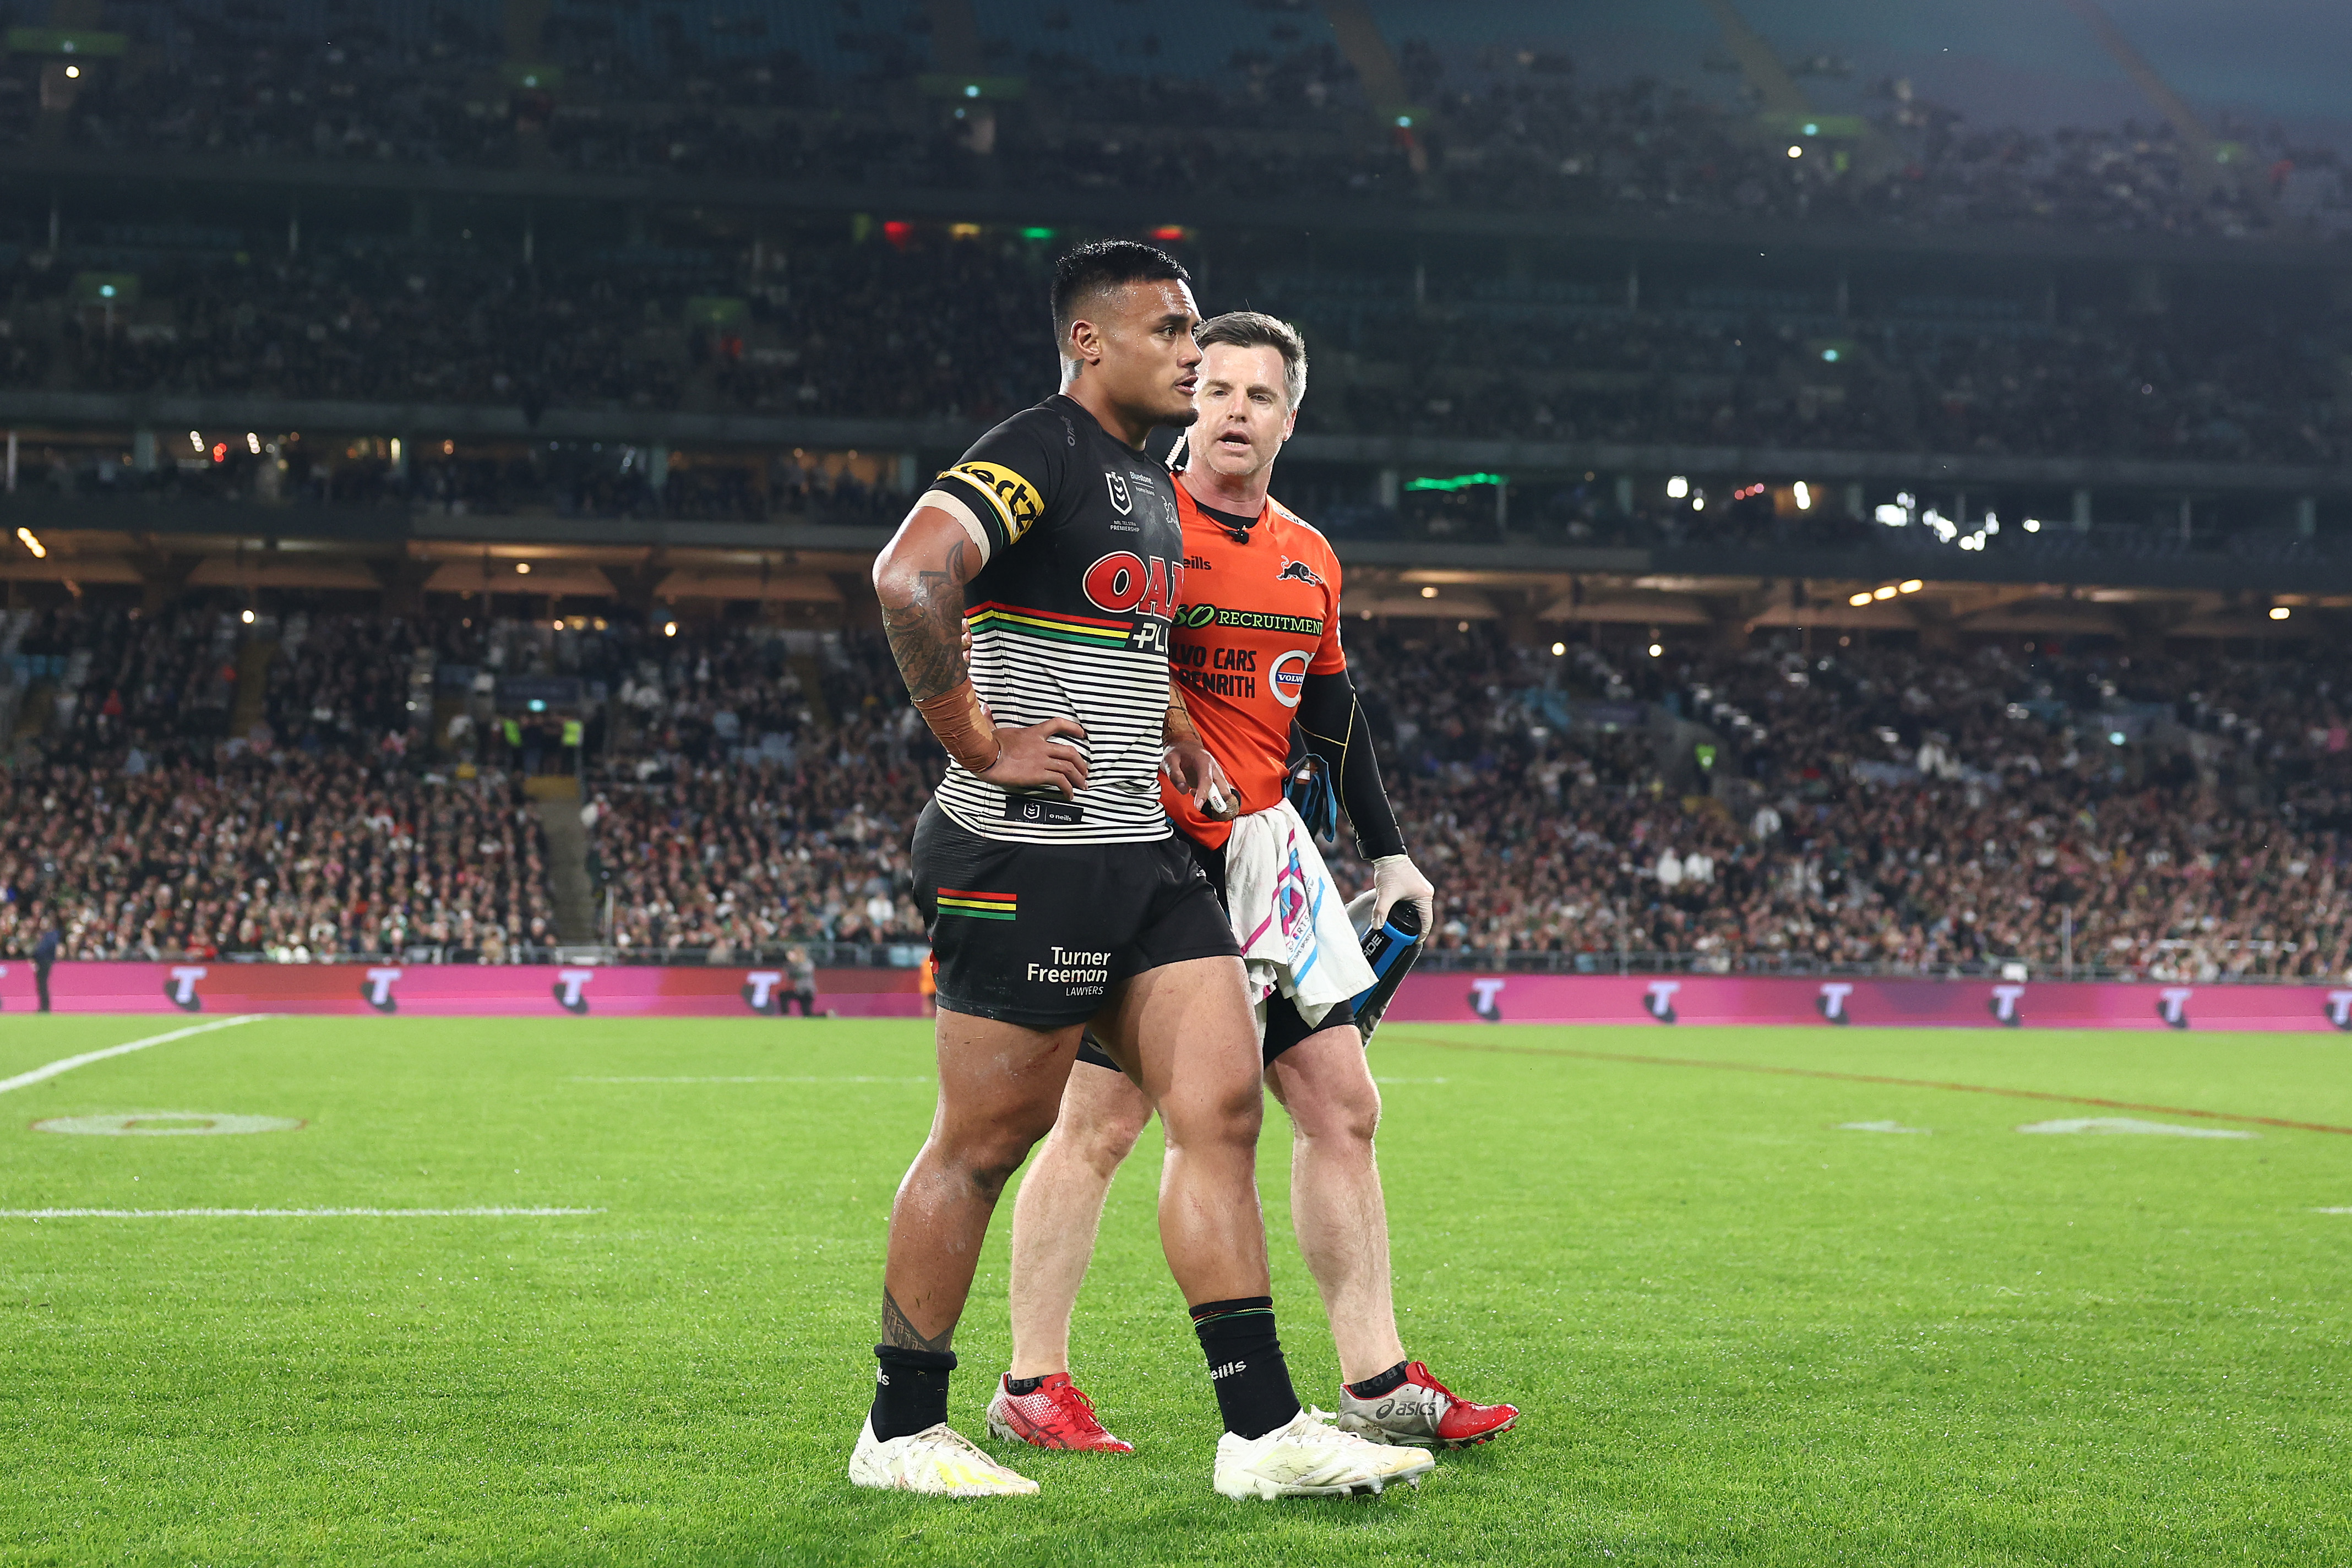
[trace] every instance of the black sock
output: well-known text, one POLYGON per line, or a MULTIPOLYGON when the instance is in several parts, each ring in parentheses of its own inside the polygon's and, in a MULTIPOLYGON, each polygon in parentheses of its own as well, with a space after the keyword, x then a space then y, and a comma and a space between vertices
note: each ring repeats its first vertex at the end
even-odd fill
POLYGON ((1391 1368, 1360 1382, 1344 1385, 1349 1393, 1359 1399, 1375 1399, 1391 1392, 1405 1382, 1409 1362, 1401 1362, 1391 1368))
POLYGON ((1021 1397, 1034 1394, 1041 1388, 1045 1380, 1044 1376, 1016 1379, 1007 1377, 1004 1384, 1004 1389, 1007 1394, 1013 1397, 1021 1397))
POLYGON ((884 1344, 874 1347, 879 1364, 876 1394, 869 1418, 878 1442, 919 1432, 947 1419, 949 1375, 958 1363, 952 1352, 929 1352, 884 1344))
POLYGON ((1270 1296, 1203 1303, 1189 1310, 1211 1368, 1210 1374, 1226 1429, 1245 1438, 1256 1438, 1287 1425, 1300 1411, 1278 1341, 1270 1296))

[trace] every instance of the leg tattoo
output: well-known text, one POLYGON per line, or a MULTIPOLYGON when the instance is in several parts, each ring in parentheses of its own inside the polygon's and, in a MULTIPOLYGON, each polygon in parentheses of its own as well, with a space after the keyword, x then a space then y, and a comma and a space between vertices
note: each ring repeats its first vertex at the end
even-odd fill
POLYGON ((882 1336, 885 1343, 898 1348, 945 1353, 949 1349, 955 1330, 952 1323, 935 1338, 926 1337, 912 1323, 886 1286, 882 1311, 882 1336))

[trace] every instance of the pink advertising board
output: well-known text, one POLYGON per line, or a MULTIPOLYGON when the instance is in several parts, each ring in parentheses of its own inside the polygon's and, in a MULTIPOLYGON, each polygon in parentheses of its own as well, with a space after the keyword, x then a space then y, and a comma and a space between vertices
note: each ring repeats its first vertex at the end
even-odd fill
MULTIPOLYGON (((1493 975, 1467 972, 1409 975, 1386 1016, 1391 1023, 1652 1024, 1659 1027, 1731 1024, 2352 1031, 2352 987, 1912 980, 1846 980, 1717 976, 1493 975)), ((440 1016, 740 1016, 779 1013, 786 982, 779 970, 760 967, 322 965, 59 963, 51 973, 52 1005, 63 1012, 363 1015, 440 1016)), ((818 973, 819 1006, 843 1016, 919 1016, 923 1010, 913 970, 824 970, 818 973)), ((14 959, 0 965, 0 1014, 29 1012, 37 1005, 33 965, 14 959)))
MULTIPOLYGON (((789 983, 777 968, 752 967, 59 963, 49 979, 53 1007, 65 1012, 363 1015, 373 1013, 428 1016, 737 1016, 780 1012, 789 983)), ((846 1016, 914 1016, 922 1011, 912 970, 822 970, 818 974, 819 1006, 846 1016)), ((29 1012, 37 1005, 32 964, 11 960, 0 971, 0 1013, 29 1012)))
POLYGON ((1408 977, 1385 1018, 1397 1022, 1652 1023, 1660 1026, 1740 1025, 1990 1026, 2121 1029, 2352 1030, 2352 987, 2253 984, 2198 986, 2147 984, 1907 979, 1853 980, 1728 976, 1495 975, 1416 973, 1408 977))

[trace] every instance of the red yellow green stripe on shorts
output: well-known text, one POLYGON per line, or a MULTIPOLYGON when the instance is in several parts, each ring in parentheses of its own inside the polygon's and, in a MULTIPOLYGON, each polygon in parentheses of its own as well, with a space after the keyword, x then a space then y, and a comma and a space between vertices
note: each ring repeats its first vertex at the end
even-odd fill
POLYGON ((1013 894, 939 888, 937 902, 940 914, 995 921, 1014 921, 1017 911, 1017 896, 1013 894))

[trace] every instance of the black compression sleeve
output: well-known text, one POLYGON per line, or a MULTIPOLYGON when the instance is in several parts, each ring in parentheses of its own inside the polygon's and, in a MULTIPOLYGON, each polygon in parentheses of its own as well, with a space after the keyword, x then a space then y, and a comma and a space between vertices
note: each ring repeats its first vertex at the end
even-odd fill
POLYGON ((1354 830, 1360 851, 1368 860, 1405 852, 1397 820, 1381 783, 1377 759, 1348 673, 1340 672, 1307 675, 1304 680, 1297 721, 1310 752, 1318 757, 1336 784, 1341 805, 1354 830))

